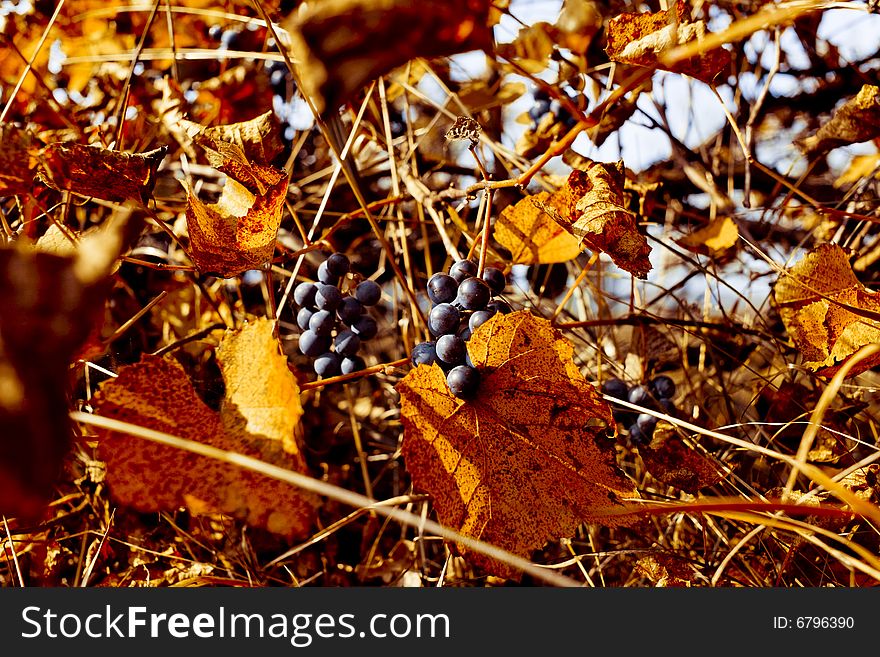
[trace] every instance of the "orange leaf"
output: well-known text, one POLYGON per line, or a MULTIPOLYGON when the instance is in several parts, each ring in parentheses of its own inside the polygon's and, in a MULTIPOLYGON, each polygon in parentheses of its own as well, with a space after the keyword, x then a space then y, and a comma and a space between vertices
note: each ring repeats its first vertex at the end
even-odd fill
POLYGON ((121 202, 128 199, 146 202, 151 196, 156 180, 156 172, 167 151, 167 146, 147 152, 135 154, 105 149, 94 145, 87 145, 71 142, 56 142, 47 146, 40 151, 38 177, 44 184, 58 191, 69 191, 83 196, 92 197, 114 202, 121 202))
MULTIPOLYGON (((398 385, 404 431, 403 454, 415 488, 431 493, 440 521, 468 536, 484 540, 526 557, 550 539, 571 536, 579 524, 596 519, 626 496, 636 495, 632 483, 616 468, 614 444, 605 434, 614 425, 609 408, 572 362, 573 347, 547 321, 522 311, 494 317, 476 330, 468 344, 469 357, 483 375, 478 397, 466 402, 454 397, 449 391, 442 371, 437 365, 415 367, 398 385)), ((500 574, 513 575, 505 566, 473 553, 472 561, 500 574)))
POLYGON ((739 239, 739 235, 737 226, 733 219, 726 217, 717 217, 704 226, 675 241, 680 245, 695 253, 714 256, 720 254, 734 246, 739 239))
POLYGON ((582 245, 592 250, 607 253, 618 266, 641 278, 646 278, 651 266, 649 259, 650 248, 645 237, 638 232, 635 215, 627 209, 624 194, 624 171, 622 161, 612 164, 597 163, 584 158, 587 170, 572 170, 565 186, 555 193, 550 204, 534 200, 535 204, 581 241, 582 245))
POLYGON ((222 169, 231 158, 242 164, 268 165, 284 148, 280 135, 280 122, 273 111, 269 111, 248 121, 210 127, 205 127, 185 119, 180 120, 180 127, 198 144, 206 150, 209 160, 213 166, 244 182, 235 172, 222 169))
MULTIPOLYGON (((783 322, 792 340, 803 355, 806 367, 830 377, 847 359, 864 345, 880 341, 880 300, 877 293, 869 290, 860 283, 849 264, 848 258, 843 248, 835 244, 822 244, 810 252, 778 279, 773 293, 783 322)), ((880 355, 859 362, 849 372, 850 377, 871 368, 880 361, 880 355)))
MULTIPOLYGON (((172 359, 146 355, 139 363, 121 368, 118 377, 104 383, 95 399, 95 413, 264 460, 295 471, 305 471, 304 461, 292 436, 302 414, 298 387, 273 336, 273 322, 263 318, 225 336, 217 351, 227 393, 219 415, 198 398, 182 366, 172 359)), ((289 538, 306 536, 313 523, 314 499, 288 484, 211 459, 124 434, 100 430, 99 454, 107 463, 107 478, 113 498, 140 511, 152 512, 188 506, 193 513, 222 512, 289 538)))
POLYGON ((668 10, 654 13, 621 13, 610 20, 606 28, 607 43, 606 52, 611 60, 646 67, 652 67, 688 75, 709 84, 724 68, 730 65, 731 57, 730 52, 722 48, 716 48, 703 52, 698 56, 678 63, 670 67, 663 66, 660 58, 663 53, 683 44, 703 38, 707 32, 704 21, 689 22, 686 5, 682 0, 675 3, 668 10))
POLYGON ((834 112, 830 120, 824 123, 814 135, 804 140, 801 145, 806 153, 825 153, 840 146, 869 141, 880 136, 880 87, 865 84, 857 95, 850 99, 834 112))
POLYGON ((490 50, 492 42, 492 32, 488 27, 490 2, 486 0, 450 0, 413 3, 409 0, 325 0, 318 3, 310 3, 301 11, 295 11, 283 26, 290 32, 292 52, 299 64, 304 92, 310 96, 321 114, 329 115, 370 81, 413 59, 440 57, 477 49, 490 50))
POLYGON ((11 123, 0 123, 0 196, 10 196, 29 192, 33 187, 33 181, 35 170, 31 155, 33 150, 37 145, 37 140, 27 128, 11 123))
POLYGON ((673 426, 665 422, 660 422, 655 429, 650 444, 638 447, 639 454, 644 462, 646 470, 654 477, 665 484, 675 487, 688 493, 696 494, 700 489, 717 484, 723 477, 723 472, 707 458, 684 443, 673 426))
POLYGON ((568 232, 535 204, 535 200, 548 205, 554 204, 553 196, 547 192, 540 192, 503 209, 494 225, 494 237, 499 244, 511 252, 511 262, 515 264, 545 264, 566 262, 576 257, 582 250, 577 238, 568 232))

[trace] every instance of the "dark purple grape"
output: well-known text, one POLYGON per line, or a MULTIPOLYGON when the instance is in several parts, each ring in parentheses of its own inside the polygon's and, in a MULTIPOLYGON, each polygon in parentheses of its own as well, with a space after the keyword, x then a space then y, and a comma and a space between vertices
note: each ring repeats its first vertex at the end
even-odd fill
POLYGON ((654 395, 658 400, 663 399, 671 399, 675 396, 676 388, 674 381, 668 376, 664 375, 660 375, 651 380, 650 384, 650 388, 654 395))
POLYGON ((447 385, 454 396, 464 399, 472 398, 476 393, 478 389, 480 381, 480 375, 478 370, 468 365, 459 365, 450 370, 446 377, 447 385))
POLYGON ((494 267, 486 267, 483 272, 482 279, 486 282, 493 293, 500 294, 506 288, 506 278, 502 270, 494 267))
POLYGON ((435 304, 446 303, 450 303, 454 301, 458 292, 458 282, 450 275, 443 273, 435 273, 429 280, 426 287, 429 298, 435 304))
POLYGON ((355 295, 358 301, 365 306, 373 306, 379 303, 381 296, 381 288, 376 282, 369 280, 365 280, 358 285, 355 291, 355 295))
POLYGON ((331 273, 327 266, 327 261, 320 263, 317 272, 317 276, 319 281, 324 284, 336 286, 339 283, 340 277, 331 273))
POLYGON ((469 326, 465 326, 465 327, 459 330, 458 335, 462 340, 467 341, 471 339, 473 331, 471 330, 469 326))
POLYGON ((293 296, 295 304, 300 307, 313 308, 318 287, 314 283, 308 282, 299 283, 294 290, 293 296))
POLYGON ((638 423, 633 423, 628 429, 630 441, 635 445, 644 445, 649 443, 650 439, 640 427, 638 423))
POLYGON ((335 316, 332 312, 325 310, 320 310, 313 313, 309 321, 308 329, 309 329, 318 335, 330 335, 335 325, 335 316))
POLYGON ((350 330, 343 330, 337 335, 334 343, 336 352, 344 356, 350 357, 355 355, 360 348, 361 340, 357 334, 350 330))
POLYGON ((223 32, 223 27, 218 24, 212 24, 208 29, 207 33, 209 38, 213 40, 219 40, 223 32))
POLYGON ((643 406, 649 405, 651 403, 652 399, 650 392, 646 386, 641 385, 637 385, 630 390, 627 398, 630 403, 643 406))
POLYGON ((350 269, 350 262, 348 257, 341 253, 335 253, 328 257, 325 263, 329 272, 337 277, 341 277, 348 273, 350 269))
POLYGON ((436 361, 436 351, 434 342, 423 342, 414 346, 411 356, 411 361, 414 367, 421 364, 430 365, 436 361))
POLYGON ((449 274, 459 283, 470 277, 475 277, 478 269, 477 264, 469 260, 461 260, 456 262, 450 267, 449 274))
POLYGON ((378 332, 378 327, 376 321, 368 315, 361 315, 351 326, 352 331, 358 335, 362 341, 371 340, 378 332))
POLYGON ((239 31, 231 29, 222 33, 220 38, 221 44, 221 48, 228 50, 237 50, 239 45, 241 45, 242 35, 239 31))
POLYGON ((436 352, 437 358, 450 365, 458 365, 464 362, 465 353, 466 353, 465 341, 461 338, 455 335, 443 335, 436 341, 436 352))
POLYGON ((536 96, 536 101, 529 111, 529 116, 535 123, 539 123, 541 119, 550 109, 551 102, 546 99, 538 99, 536 96))
POLYGON ((335 286, 331 285, 321 284, 315 296, 315 304, 318 309, 322 310, 335 311, 341 302, 343 297, 339 289, 335 286))
POLYGON ((676 417, 678 412, 676 407, 674 403, 671 399, 660 399, 658 401, 659 409, 664 413, 672 417, 676 417))
POLYGON ((504 314, 509 314, 512 310, 510 306, 504 301, 500 299, 496 299, 489 302, 486 306, 486 310, 495 311, 493 312, 504 314))
POLYGON ((488 285, 482 280, 475 277, 470 277, 460 283, 456 299, 456 303, 465 309, 474 311, 485 309, 491 297, 491 291, 488 285))
POLYGON ((314 358, 329 350, 332 339, 329 335, 319 335, 311 330, 306 330, 299 336, 299 350, 306 356, 314 358))
POLYGON ((365 361, 359 356, 347 356, 342 359, 341 366, 341 370, 342 374, 351 374, 355 372, 363 370, 365 367, 365 361))
POLYGON ((313 364, 313 368, 316 374, 324 378, 327 378, 339 375, 341 370, 341 357, 336 353, 330 352, 326 352, 316 358, 313 364))
POLYGON ((307 308, 302 308, 298 311, 296 319, 297 323, 300 329, 305 330, 309 330, 309 321, 314 313, 315 312, 307 308))
POLYGON ((643 413, 638 415, 636 422, 638 426, 647 436, 651 436, 658 422, 657 418, 652 415, 645 413, 643 413))
POLYGON ((628 400, 629 388, 625 382, 618 378, 613 378, 605 381, 602 385, 602 392, 605 394, 620 400, 628 400))
POLYGON ((486 310, 480 310, 473 312, 469 320, 469 328, 471 332, 476 331, 476 329, 494 316, 496 313, 488 309, 486 310))
POLYGON ((448 303, 444 303, 436 306, 431 310, 428 320, 428 327, 431 333, 438 336, 456 332, 458 328, 460 319, 460 311, 454 306, 448 303))
POLYGON ((352 325, 363 313, 364 309, 362 303, 357 299, 353 297, 346 297, 341 302, 336 311, 338 318, 347 325, 352 325))

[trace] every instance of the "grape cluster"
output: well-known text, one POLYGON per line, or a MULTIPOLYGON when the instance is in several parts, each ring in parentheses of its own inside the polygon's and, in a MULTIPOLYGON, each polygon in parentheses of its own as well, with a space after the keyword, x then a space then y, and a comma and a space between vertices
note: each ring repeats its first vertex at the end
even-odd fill
MULTIPOLYGON (((673 416, 678 412, 673 401, 676 390, 675 382, 665 374, 654 377, 647 385, 637 385, 629 386, 622 380, 615 378, 610 379, 603 383, 602 392, 606 395, 673 416)), ((638 445, 645 445, 651 442, 658 419, 649 413, 637 414, 621 407, 616 407, 612 404, 614 419, 627 427, 631 443, 638 445)))
MULTIPOLYGON (((533 122, 532 130, 537 130, 544 116, 548 114, 552 114, 554 118, 553 122, 561 122, 566 131, 570 129, 577 123, 577 119, 566 110, 558 100, 552 99, 549 93, 544 89, 538 88, 533 94, 535 101, 528 113, 533 122)), ((567 95, 574 100, 576 95, 566 88, 567 95)))
POLYGON ((354 287, 349 287, 344 294, 339 285, 350 269, 350 261, 344 254, 334 253, 318 266, 318 282, 301 282, 293 291, 294 304, 299 308, 296 318, 297 324, 303 331, 299 338, 299 349, 302 354, 313 359, 313 368, 316 374, 325 378, 343 374, 349 374, 362 370, 365 366, 364 360, 358 354, 361 345, 375 336, 379 330, 376 321, 366 313, 366 308, 377 304, 381 297, 381 290, 378 284, 370 280, 364 280, 354 287))
POLYGON ((495 297, 503 292, 507 279, 501 270, 493 267, 485 267, 481 277, 477 277, 478 265, 470 260, 459 260, 451 266, 448 273, 435 273, 427 283, 427 294, 433 305, 428 317, 428 328, 434 339, 415 345, 411 358, 413 366, 436 363, 444 370, 450 391, 459 398, 468 399, 476 394, 480 381, 479 371, 471 364, 466 348, 466 342, 477 328, 497 313, 509 313, 511 309, 503 300, 495 297))

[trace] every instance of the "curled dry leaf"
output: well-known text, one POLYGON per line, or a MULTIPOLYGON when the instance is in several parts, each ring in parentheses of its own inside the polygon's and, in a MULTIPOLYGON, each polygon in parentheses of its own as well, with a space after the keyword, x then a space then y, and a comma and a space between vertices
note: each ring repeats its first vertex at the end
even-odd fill
POLYGON ((72 430, 68 416, 67 388, 68 368, 99 321, 110 282, 107 274, 125 245, 125 239, 132 224, 139 224, 126 215, 108 222, 97 231, 82 238, 74 251, 61 256, 21 242, 0 249, 0 303, 4 310, 0 315, 0 492, 0 515, 30 517, 40 513, 61 469, 62 462, 69 449, 72 430))
POLYGON ((679 245, 695 253, 712 256, 716 256, 731 248, 737 243, 739 236, 737 225, 730 216, 715 217, 706 225, 694 231, 682 238, 675 240, 679 245))
MULTIPOLYGON (((209 160, 214 167, 222 170, 230 156, 226 153, 234 153, 247 164, 269 165, 284 148, 280 134, 280 122, 273 111, 269 111, 248 121, 210 127, 206 127, 185 119, 180 120, 180 125, 191 140, 206 150, 209 160)), ((234 172, 223 171, 243 182, 234 172)))
POLYGON ((656 551, 638 560, 634 569, 650 580, 656 588, 687 587, 695 586, 699 578, 699 572, 693 563, 681 557, 663 552, 656 551))
POLYGON ((662 64, 662 54, 680 45, 703 38, 708 33, 704 21, 690 21, 686 4, 681 0, 671 5, 668 10, 652 13, 621 13, 610 20, 606 28, 607 45, 606 52, 611 60, 646 67, 653 67, 687 75, 707 83, 712 82, 724 68, 728 67, 731 61, 731 53, 721 47, 703 52, 698 56, 669 66, 662 64))
POLYGON ((29 192, 33 187, 33 181, 35 170, 35 162, 33 158, 33 152, 37 147, 37 139, 26 127, 3 121, 0 125, 0 196, 10 196, 29 192))
POLYGON ((650 248, 645 237, 638 232, 635 214, 628 210, 624 192, 624 171, 622 161, 612 164, 597 163, 584 158, 586 170, 577 169, 571 172, 565 186, 553 194, 552 203, 533 200, 535 204, 571 233, 579 239, 582 245, 592 250, 607 253, 618 266, 640 278, 646 278, 651 266, 649 259, 650 248))
POLYGON ((483 0, 432 0, 416 3, 405 0, 327 0, 319 3, 309 3, 304 10, 294 12, 284 25, 290 34, 292 54, 299 63, 303 91, 309 95, 322 115, 328 116, 368 82, 415 58, 434 58, 477 49, 490 50, 492 43, 492 32, 489 26, 489 8, 493 3, 483 0))
MULTIPOLYGON (((273 322, 263 319, 226 334, 216 352, 227 390, 219 413, 212 410, 197 396, 182 366, 173 359, 145 355, 139 363, 121 368, 117 377, 104 383, 95 398, 95 413, 267 461, 275 465, 303 473, 305 464, 292 436, 303 412, 299 400, 299 390, 273 335, 273 322)), ((224 513, 288 538, 306 536, 313 523, 314 503, 312 496, 277 480, 232 465, 125 434, 99 430, 99 454, 107 463, 107 479, 113 498, 143 512, 170 511, 185 505, 194 513, 224 513)))
MULTIPOLYGON (((572 362, 573 348, 549 322, 521 311, 505 315, 497 315, 476 330, 468 344, 469 356, 483 377, 477 398, 465 402, 450 394, 442 370, 436 365, 415 367, 398 385, 404 431, 403 454, 415 488, 431 493, 441 524, 526 557, 550 539, 571 536, 579 524, 596 519, 636 493, 632 483, 617 469, 613 442, 605 434, 614 425, 609 408, 572 362)), ((504 565, 473 553, 473 562, 506 577, 514 574, 504 565)))
MULTIPOLYGON (((774 290, 774 297, 784 324, 793 342, 803 355, 807 367, 825 376, 831 376, 853 354, 866 344, 880 342, 880 300, 877 293, 867 289, 858 280, 849 264, 847 256, 843 248, 835 244, 823 244, 808 253, 805 257, 779 277, 774 290)), ((849 372, 848 376, 854 376, 880 363, 880 354, 860 361, 849 372)))
POLYGON ((48 145, 39 152, 38 180, 57 191, 68 191, 84 196, 97 198, 113 202, 133 200, 145 203, 151 196, 156 180, 156 172, 167 151, 165 146, 143 153, 129 153, 105 149, 99 146, 74 143, 57 142, 48 145))
POLYGON ((548 191, 539 193, 522 199, 514 205, 507 206, 500 214, 494 225, 494 239, 511 253, 510 262, 514 264, 545 264, 566 262, 576 257, 582 250, 578 239, 566 230, 536 205, 535 201, 552 206, 554 198, 548 191))
POLYGON ((830 120, 820 127, 816 134, 805 139, 800 145, 807 154, 825 153, 840 146, 864 142, 880 137, 880 87, 865 84, 857 95, 850 99, 834 112, 830 120))
POLYGON ((648 472, 659 481, 691 494, 696 494, 700 489, 717 484, 724 476, 717 466, 701 454, 685 444, 673 426, 662 421, 657 424, 650 444, 641 446, 638 450, 648 472))

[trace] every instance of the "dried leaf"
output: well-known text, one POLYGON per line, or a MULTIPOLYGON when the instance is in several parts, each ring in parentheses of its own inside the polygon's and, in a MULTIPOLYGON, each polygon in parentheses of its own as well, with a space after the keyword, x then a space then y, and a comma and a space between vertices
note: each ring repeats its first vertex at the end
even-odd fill
POLYGON ((857 95, 849 100, 833 113, 831 119, 820 127, 816 134, 803 140, 801 147, 808 154, 825 153, 840 146, 868 141, 880 136, 880 87, 865 84, 857 95))
POLYGON ((607 253, 618 266, 641 278, 646 278, 651 266, 649 259, 650 249, 644 236, 638 232, 635 214, 628 210, 624 192, 624 171, 622 161, 612 164, 596 163, 585 159, 588 169, 572 171, 565 186, 554 194, 552 204, 533 201, 556 221, 580 240, 582 245, 592 250, 607 253))
POLYGON ((686 236, 675 241, 692 252, 705 255, 716 256, 729 249, 737 243, 739 236, 737 225, 730 216, 719 216, 710 221, 707 225, 694 231, 686 236))
POLYGON ((496 47, 497 54, 508 60, 514 61, 524 70, 530 73, 538 73, 545 70, 548 65, 549 58, 555 47, 556 30, 553 25, 543 22, 537 22, 520 30, 513 42, 505 44, 501 44, 496 47))
POLYGON ((492 32, 488 25, 490 2, 483 0, 450 0, 413 3, 408 0, 327 0, 319 3, 310 3, 300 11, 294 12, 283 26, 290 32, 292 54, 299 63, 304 91, 311 97, 320 113, 325 116, 334 111, 368 82, 417 57, 432 58, 478 49, 489 50, 492 44, 492 32))
POLYGON ((2 122, 0 126, 0 196, 8 196, 27 193, 33 188, 33 181, 35 170, 32 154, 38 143, 34 135, 25 127, 11 123, 2 122))
POLYGON ((855 155, 850 162, 846 169, 834 182, 834 187, 838 189, 843 188, 858 182, 863 179, 872 176, 876 179, 880 179, 880 152, 868 155, 855 155))
MULTIPOLYGON (((293 430, 302 415, 298 387, 273 336, 273 322, 263 319, 226 334, 216 352, 227 390, 219 415, 198 398, 182 366, 173 359, 145 355, 140 362, 120 369, 117 378, 104 383, 95 398, 95 413, 257 458, 294 471, 305 472, 305 464, 293 440, 293 430)), ((288 484, 211 459, 124 434, 100 430, 99 454, 107 463, 107 479, 113 498, 142 512, 169 511, 185 505, 195 514, 221 512, 289 538, 306 536, 313 523, 314 499, 288 484)))
POLYGON ((483 79, 463 84, 458 92, 459 100, 473 113, 501 105, 507 105, 523 95, 526 90, 525 84, 520 82, 514 82, 502 83, 500 78, 490 87, 483 79))
POLYGON ((276 237, 283 213, 289 178, 282 171, 269 167, 244 164, 240 161, 226 160, 223 166, 248 179, 250 184, 262 188, 264 192, 254 191, 228 176, 217 204, 205 204, 188 188, 188 204, 186 215, 192 257, 199 271, 228 278, 265 265, 273 256, 276 237))
POLYGON ((640 446, 638 450, 648 472, 659 481, 689 493, 694 494, 703 488, 714 485, 724 477, 718 467, 698 452, 686 445, 678 435, 674 426, 662 421, 656 425, 651 444, 640 446))
MULTIPOLYGON (((185 119, 180 120, 180 125, 191 139, 207 151, 212 165, 219 169, 225 164, 224 160, 230 158, 229 152, 249 164, 269 165, 284 148, 280 134, 280 122, 273 111, 269 111, 248 121, 210 127, 206 127, 185 119)), ((233 173, 229 174, 238 177, 233 173)))
POLYGON ((166 146, 147 152, 134 154, 105 149, 98 146, 75 143, 55 142, 40 150, 38 177, 44 184, 58 191, 69 191, 84 196, 93 197, 113 202, 120 202, 131 199, 146 203, 151 196, 156 180, 156 172, 167 151, 166 146))
POLYGON ((654 13, 621 13, 610 20, 606 28, 607 45, 606 52, 611 60, 640 66, 657 68, 687 75, 707 83, 715 79, 722 70, 729 66, 731 59, 730 52, 720 47, 703 52, 698 56, 678 63, 670 67, 663 65, 661 57, 663 53, 683 44, 704 38, 708 31, 703 20, 690 22, 686 4, 681 0, 671 5, 668 10, 654 13))
POLYGON ((675 587, 691 587, 697 584, 698 572, 693 564, 684 558, 661 552, 655 552, 638 560, 635 566, 636 570, 640 572, 646 577, 658 588, 675 587))
POLYGON ((88 338, 100 316, 110 284, 107 273, 124 246, 124 237, 133 223, 126 215, 104 225, 99 231, 83 238, 75 252, 66 256, 42 252, 21 241, 0 249, 0 303, 5 311, 0 314, 0 492, 0 515, 31 517, 39 514, 60 472, 62 461, 68 452, 72 431, 68 416, 67 387, 68 367, 88 338))
POLYGON ((556 40, 560 46, 569 50, 578 55, 584 55, 603 24, 603 17, 599 4, 593 0, 564 0, 560 14, 555 25, 557 32, 556 40))
POLYGON ((503 210, 494 224, 494 238, 502 246, 511 252, 511 264, 544 264, 566 262, 576 257, 582 250, 578 240, 538 207, 534 201, 552 205, 554 197, 546 191, 525 198, 503 210))
MULTIPOLYGON (((458 400, 448 390, 442 370, 437 365, 416 367, 398 385, 404 429, 403 454, 415 488, 431 493, 441 523, 524 556, 552 538, 570 536, 581 522, 595 520, 625 497, 636 495, 632 483, 616 468, 613 445, 603 436, 613 422, 609 408, 572 362, 573 347, 548 322, 522 310, 508 315, 497 315, 476 330, 468 344, 469 357, 482 374, 481 390, 473 401, 458 400)), ((474 554, 473 561, 500 574, 510 574, 506 567, 474 554)))
MULTIPOLYGON (((880 341, 880 300, 878 294, 864 287, 855 276, 843 247, 835 244, 822 244, 810 252, 778 279, 773 293, 783 322, 792 340, 803 355, 807 367, 829 377, 854 353, 864 345, 880 341)), ((853 376, 870 368, 880 362, 880 355, 862 360, 849 371, 849 376, 853 376)))

